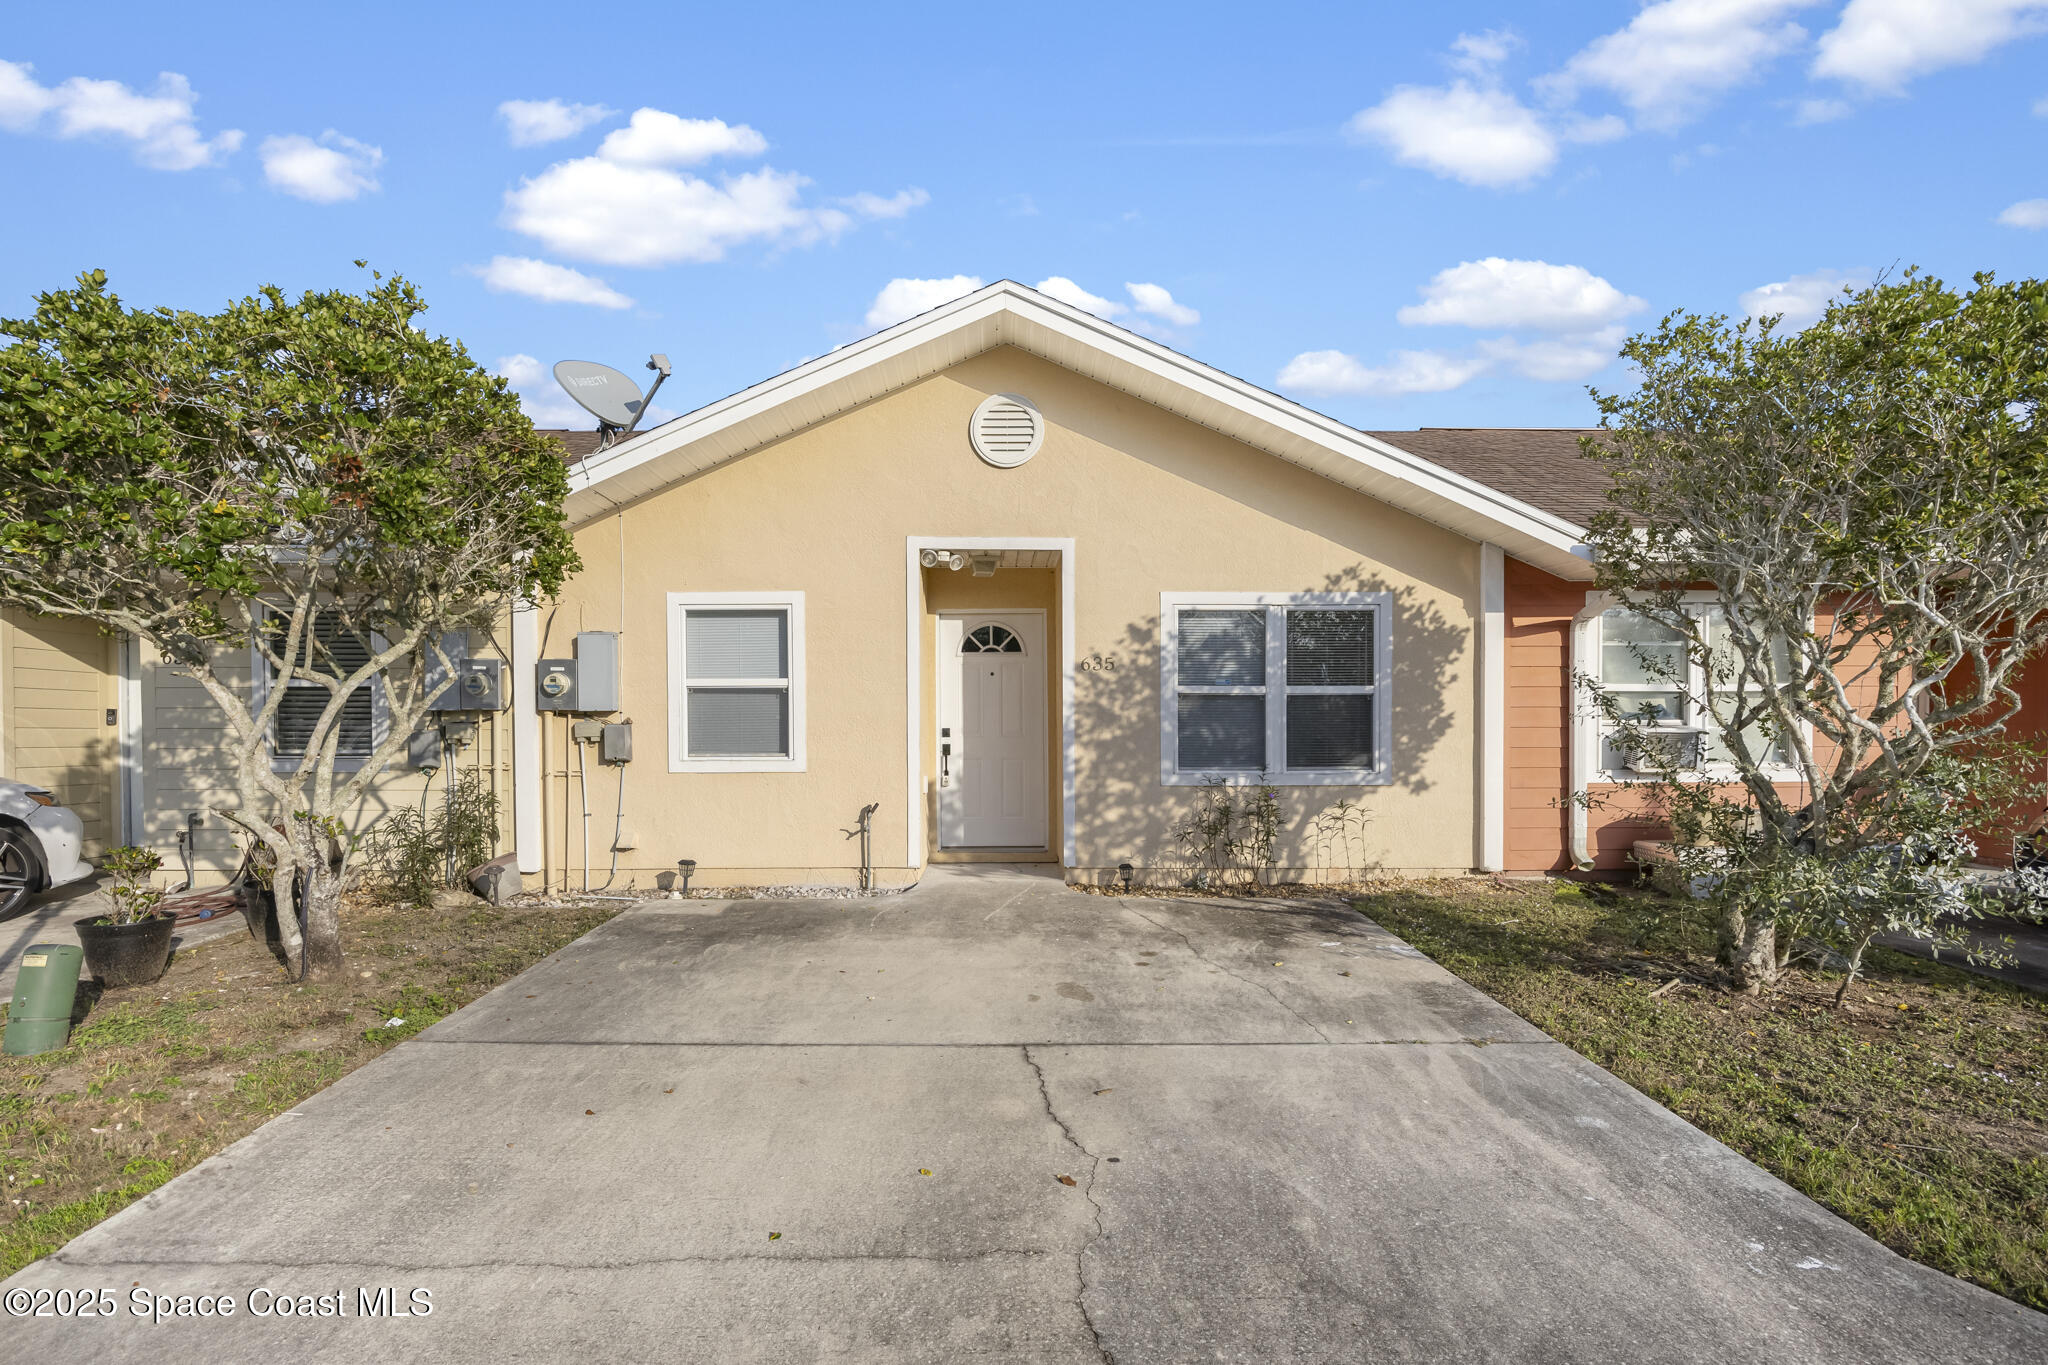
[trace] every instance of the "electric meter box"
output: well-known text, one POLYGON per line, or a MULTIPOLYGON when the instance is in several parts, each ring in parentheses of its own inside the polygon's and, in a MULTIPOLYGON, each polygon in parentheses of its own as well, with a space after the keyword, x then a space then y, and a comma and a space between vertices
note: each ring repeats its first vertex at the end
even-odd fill
POLYGON ((534 704, 538 712, 573 712, 581 709, 578 702, 578 665, 575 659, 542 659, 537 662, 534 704))
POLYGON ((610 713, 619 710, 619 637, 616 633, 587 631, 576 634, 574 648, 577 667, 576 691, 578 700, 572 709, 586 713, 610 713))
POLYGON ((504 661, 496 658, 458 658, 453 660, 456 682, 436 697, 429 708, 434 711, 504 711, 509 705, 504 661))

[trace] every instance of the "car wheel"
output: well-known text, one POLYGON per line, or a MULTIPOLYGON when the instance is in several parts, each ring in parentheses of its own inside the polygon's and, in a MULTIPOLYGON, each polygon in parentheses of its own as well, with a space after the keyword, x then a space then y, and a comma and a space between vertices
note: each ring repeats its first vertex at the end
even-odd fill
POLYGON ((15 830, 0 828, 0 916, 10 915, 21 906, 38 886, 40 865, 27 843, 26 836, 15 830))

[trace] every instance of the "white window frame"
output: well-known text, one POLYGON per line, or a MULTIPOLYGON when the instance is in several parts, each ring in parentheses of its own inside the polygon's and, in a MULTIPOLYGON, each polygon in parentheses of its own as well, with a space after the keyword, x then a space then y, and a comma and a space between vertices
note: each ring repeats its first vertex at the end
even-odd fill
MULTIPOLYGON (((370 751, 363 753, 337 753, 333 770, 339 772, 355 772, 366 766, 389 735, 388 701, 380 672, 359 686, 370 688, 372 718, 370 751)), ((269 659, 254 639, 250 641, 252 711, 260 713, 267 704, 273 683, 269 659)), ((274 773, 289 773, 297 771, 303 759, 303 751, 284 752, 278 745, 275 717, 265 731, 265 741, 274 773)), ((374 654, 387 647, 384 638, 372 631, 369 644, 374 654)), ((260 602, 258 606, 263 615, 290 614, 260 602)), ((287 686, 318 687, 314 682, 288 682, 287 686)), ((316 613, 333 608, 316 607, 316 613)))
MULTIPOLYGON (((1685 676, 1668 684, 1654 683, 1609 687, 1604 678, 1604 618, 1607 611, 1634 610, 1611 594, 1596 592, 1587 594, 1587 605, 1580 618, 1583 648, 1579 671, 1595 678, 1612 695, 1625 698, 1632 692, 1665 692, 1682 689, 1687 713, 1682 720, 1654 727, 1678 733, 1701 733, 1703 746, 1713 718, 1703 717, 1697 700, 1705 690, 1704 667, 1689 651, 1685 676)), ((1664 774, 1603 766, 1611 725, 1583 696, 1575 707, 1582 720, 1578 742, 1583 748, 1583 765, 1594 783, 1617 785, 1660 781, 1664 774)), ((1677 773, 1681 781, 1731 782, 1737 779, 1738 771, 1733 763, 1709 761, 1677 773)), ((1701 615, 1707 607, 1721 605, 1721 597, 1710 590, 1690 590, 1681 595, 1678 603, 1691 615, 1701 615)), ((1760 771, 1773 782, 1799 782, 1803 777, 1795 764, 1766 763, 1760 771)), ((1802 731, 1810 739, 1810 727, 1802 723, 1802 731)), ((1580 690, 1576 679, 1571 683, 1575 692, 1580 690)))
POLYGON ((1255 785, 1263 781, 1275 786, 1377 786, 1391 783, 1392 732, 1391 721, 1391 591, 1291 593, 1171 592, 1161 593, 1160 781, 1165 786, 1195 786, 1219 778, 1227 785, 1255 785), (1265 695, 1267 772, 1237 770, 1182 770, 1179 766, 1178 648, 1180 612, 1207 609, 1230 610, 1256 606, 1266 608, 1265 681, 1260 685, 1190 688, 1205 694, 1265 695), (1285 612, 1291 608, 1371 610, 1374 614, 1374 679, 1370 687, 1287 686, 1285 612), (1286 769, 1286 700, 1289 694, 1370 693, 1374 699, 1374 768, 1286 769))
POLYGON ((667 594, 669 675, 669 771, 679 773, 798 773, 806 771, 804 593, 800 591, 762 592, 672 592, 667 594), (785 756, 694 758, 688 755, 687 718, 686 613, 691 609, 783 611, 787 617, 788 678, 718 681, 717 685, 738 688, 785 688, 789 698, 789 753, 785 756))

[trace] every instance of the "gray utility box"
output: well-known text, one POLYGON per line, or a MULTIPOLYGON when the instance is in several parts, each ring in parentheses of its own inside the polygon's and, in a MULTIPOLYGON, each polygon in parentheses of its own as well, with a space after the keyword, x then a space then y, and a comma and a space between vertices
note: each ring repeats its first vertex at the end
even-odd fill
POLYGON ((578 670, 576 689, 579 704, 573 709, 587 713, 610 713, 619 710, 619 637, 616 633, 585 631, 575 635, 575 654, 578 670))
POLYGON ((535 701, 538 712, 608 714, 618 710, 619 650, 617 634, 609 632, 579 632, 575 637, 576 657, 569 659, 542 659, 537 664, 535 701))
POLYGON ((632 728, 630 720, 622 723, 607 724, 602 727, 600 746, 600 761, 604 763, 623 764, 632 760, 632 728))
POLYGON ((430 709, 434 711, 502 711, 508 708, 510 700, 504 661, 496 658, 460 658, 453 660, 456 682, 433 699, 430 709))

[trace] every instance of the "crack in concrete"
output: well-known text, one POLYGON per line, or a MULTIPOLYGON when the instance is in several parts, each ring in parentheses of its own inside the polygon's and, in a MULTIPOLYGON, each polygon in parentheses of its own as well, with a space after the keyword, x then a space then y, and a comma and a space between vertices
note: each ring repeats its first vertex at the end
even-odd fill
POLYGON ((132 1267, 247 1268, 290 1270, 356 1270, 410 1273, 507 1269, 570 1272, 612 1272, 647 1267, 754 1262, 860 1263, 865 1262, 898 1262, 943 1265, 959 1265, 1000 1258, 1041 1259, 1055 1254, 1051 1249, 1003 1247, 953 1255, 923 1254, 905 1252, 821 1253, 769 1251, 675 1256, 650 1256, 607 1261, 539 1261, 504 1258, 462 1262, 407 1262, 337 1259, 279 1260, 258 1259, 152 1258, 86 1259, 60 1252, 45 1259, 48 1263, 81 1269, 107 1269, 132 1267))
POLYGON ((1240 982, 1261 990, 1312 1032, 1325 1044, 1334 1042, 1322 1029, 1289 1004, 1265 983, 1243 976, 1204 954, 1186 933, 1156 920, 1131 906, 1128 901, 1119 900, 1119 904, 1129 912, 1161 931, 1178 937, 1197 959, 1240 982))
POLYGON ((1082 1145, 1069 1125, 1057 1112, 1052 1102, 1044 1070, 1032 1053, 1030 1044, 1019 1045, 1020 1054, 1035 1076, 1044 1110, 1048 1118, 1061 1132, 1066 1142, 1091 1162, 1088 1180, 1082 1192, 1093 1210, 1094 1235, 1081 1245, 1075 1253, 1075 1270, 1077 1285, 1075 1305, 1098 1353, 1106 1365, 1114 1365, 1114 1356, 1104 1342, 1086 1302, 1089 1287, 1085 1270, 1085 1257, 1089 1249, 1106 1236, 1103 1220, 1103 1208, 1092 1192, 1101 1166, 1101 1158, 1082 1145))

